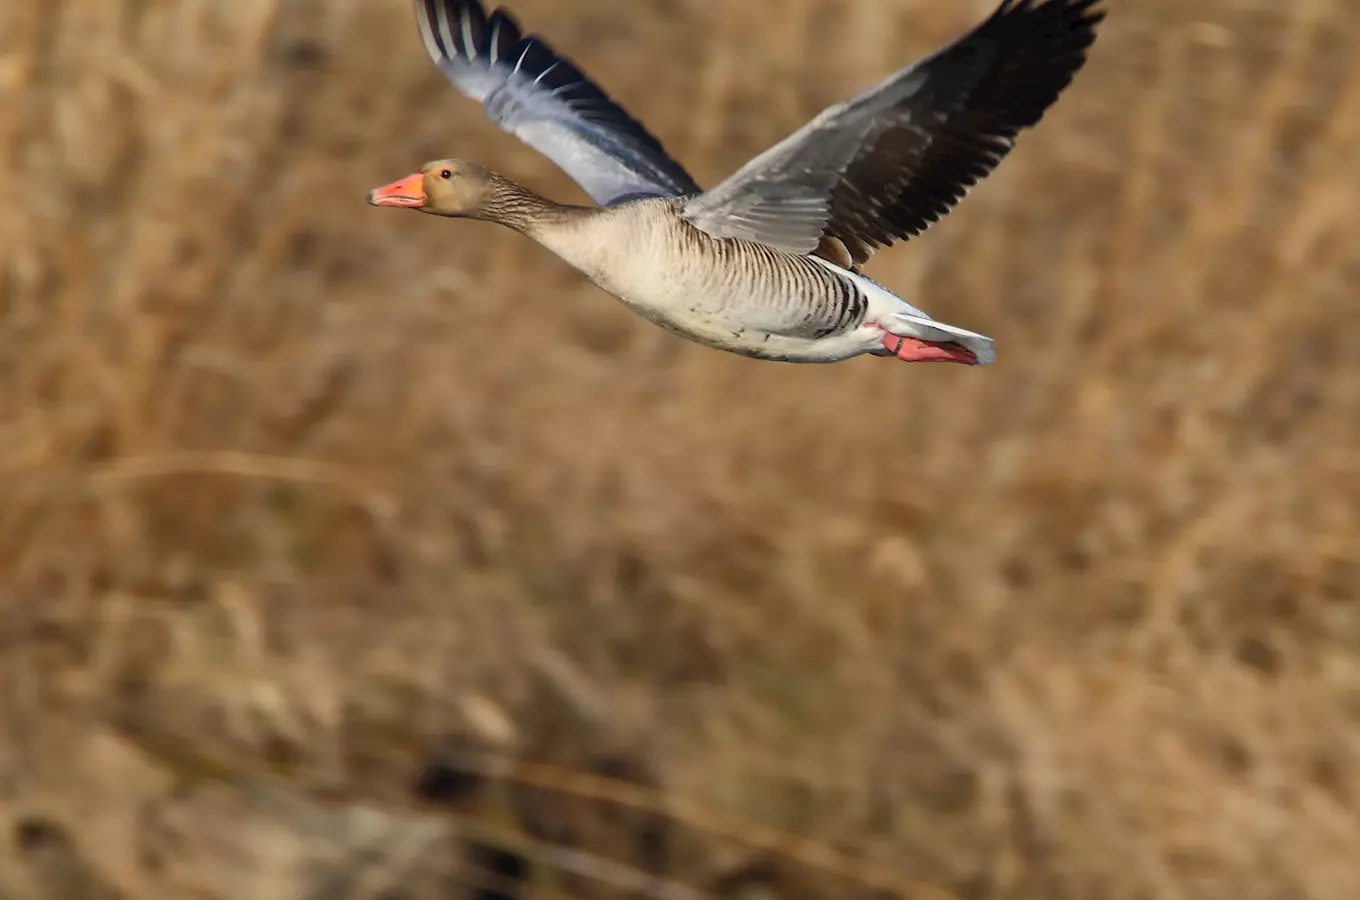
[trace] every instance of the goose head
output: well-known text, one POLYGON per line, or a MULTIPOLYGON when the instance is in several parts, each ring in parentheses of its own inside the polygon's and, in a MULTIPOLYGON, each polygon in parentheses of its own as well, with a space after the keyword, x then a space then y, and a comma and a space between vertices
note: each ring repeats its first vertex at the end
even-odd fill
POLYGON ((495 218, 499 208, 514 191, 509 182, 477 164, 458 159, 446 159, 428 162, 411 175, 370 191, 367 196, 368 202, 375 206, 415 209, 428 214, 461 218, 495 218))

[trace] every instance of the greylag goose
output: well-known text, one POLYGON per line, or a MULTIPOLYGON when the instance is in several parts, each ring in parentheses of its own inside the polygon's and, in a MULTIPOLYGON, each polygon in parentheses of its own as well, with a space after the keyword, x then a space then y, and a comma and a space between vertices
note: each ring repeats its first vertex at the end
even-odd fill
POLYGON ((481 103, 488 118, 552 160, 590 195, 598 206, 557 204, 473 162, 451 159, 429 162, 413 174, 368 193, 370 204, 499 223, 534 239, 643 317, 689 340, 756 359, 826 363, 868 354, 906 360, 988 364, 996 360, 991 338, 931 318, 860 271, 875 249, 917 235, 944 215, 1011 150, 1019 130, 1036 124, 1082 66, 1104 13, 1098 0, 1003 0, 988 18, 959 39, 844 102, 832 106, 705 192, 652 135, 578 68, 535 35, 524 36, 514 17, 502 8, 487 14, 477 0, 414 0, 418 27, 429 55, 459 92, 481 103))

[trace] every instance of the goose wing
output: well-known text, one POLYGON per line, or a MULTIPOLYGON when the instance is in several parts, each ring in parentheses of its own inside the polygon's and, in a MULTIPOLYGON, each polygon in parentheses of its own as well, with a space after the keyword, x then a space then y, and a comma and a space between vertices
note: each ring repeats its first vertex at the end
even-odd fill
POLYGON ((488 17, 478 0, 414 0, 417 20, 426 51, 454 86, 465 95, 481 103, 488 118, 553 161, 603 206, 642 196, 677 196, 697 193, 699 189, 687 172, 667 154, 660 142, 578 68, 535 35, 525 36, 511 13, 497 8, 488 17))
POLYGON ((748 239, 801 255, 841 243, 856 264, 867 260, 875 248, 918 234, 944 215, 1010 151, 1019 130, 1036 124, 1083 64, 1104 12, 1096 8, 1102 0, 1004 0, 987 20, 948 46, 906 68, 847 101, 829 107, 801 129, 758 156, 708 192, 690 198, 681 213, 692 224, 715 237, 748 239))

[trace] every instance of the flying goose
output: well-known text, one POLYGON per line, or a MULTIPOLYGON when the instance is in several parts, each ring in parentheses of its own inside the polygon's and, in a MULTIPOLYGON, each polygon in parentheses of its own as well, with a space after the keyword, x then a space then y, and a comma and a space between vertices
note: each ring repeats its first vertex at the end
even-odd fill
POLYGON ((478 0, 414 0, 419 31, 429 55, 459 92, 481 103, 491 121, 548 157, 586 190, 598 207, 555 203, 475 163, 454 159, 431 161, 414 174, 369 192, 370 204, 500 223, 540 243, 648 320, 695 342, 757 359, 830 363, 868 353, 913 362, 940 361, 980 365, 995 361, 992 339, 933 319, 860 271, 875 249, 920 233, 945 214, 1009 152, 1020 129, 1036 124, 1082 66, 1104 13, 1098 0, 1003 0, 988 19, 954 42, 844 102, 832 106, 705 192, 652 135, 571 62, 534 35, 525 36, 511 13, 499 8, 487 15, 478 0))

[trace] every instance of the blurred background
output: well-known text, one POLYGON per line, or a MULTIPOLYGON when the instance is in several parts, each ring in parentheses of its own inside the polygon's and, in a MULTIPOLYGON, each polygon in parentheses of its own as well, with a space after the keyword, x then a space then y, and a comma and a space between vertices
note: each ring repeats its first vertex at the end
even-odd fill
MULTIPOLYGON (((682 342, 632 315, 541 248, 497 227, 368 208, 363 194, 438 156, 473 158, 561 201, 587 202, 566 175, 484 119, 426 59, 407 0, 8 0, 0 20, 0 896, 3 900, 610 897, 1349 900, 1360 895, 1360 302, 1360 9, 1353 0, 1112 0, 1087 68, 998 170, 927 234, 876 256, 867 272, 943 319, 997 338, 997 367, 904 366, 869 357, 829 367, 754 362, 682 342)), ((948 41, 992 11, 992 0, 516 0, 513 11, 644 121, 706 186, 822 109, 948 41)))

